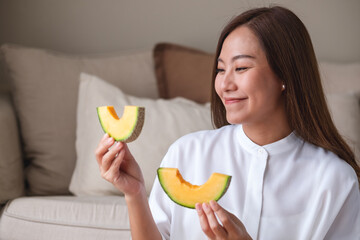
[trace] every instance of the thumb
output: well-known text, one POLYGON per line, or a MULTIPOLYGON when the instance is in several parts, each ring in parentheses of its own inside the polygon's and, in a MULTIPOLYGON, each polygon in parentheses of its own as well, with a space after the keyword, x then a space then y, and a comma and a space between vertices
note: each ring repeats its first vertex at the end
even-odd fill
POLYGON ((212 200, 211 202, 210 200, 210 205, 213 210, 216 214, 219 219, 223 225, 226 230, 227 228, 227 231, 234 231, 236 228, 235 223, 237 219, 237 217, 220 206, 216 201, 212 200))

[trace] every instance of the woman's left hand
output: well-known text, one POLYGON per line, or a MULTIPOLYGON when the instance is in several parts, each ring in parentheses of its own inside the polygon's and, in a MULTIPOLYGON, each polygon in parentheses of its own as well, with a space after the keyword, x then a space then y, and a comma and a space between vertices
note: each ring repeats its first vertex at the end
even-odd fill
POLYGON ((222 208, 216 201, 212 201, 209 203, 197 203, 196 208, 199 218, 201 227, 203 231, 209 239, 213 240, 238 239, 242 239, 246 240, 251 239, 250 235, 247 232, 244 225, 242 223, 236 216, 222 208), (216 215, 221 222, 221 224, 217 221, 216 215))

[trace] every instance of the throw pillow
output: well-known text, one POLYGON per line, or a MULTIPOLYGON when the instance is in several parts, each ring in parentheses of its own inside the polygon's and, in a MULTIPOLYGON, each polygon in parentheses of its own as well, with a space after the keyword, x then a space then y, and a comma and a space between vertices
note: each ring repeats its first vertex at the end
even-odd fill
POLYGON ((29 195, 56 195, 69 194, 68 188, 75 165, 76 155, 75 148, 76 110, 79 79, 80 73, 84 71, 106 78, 110 82, 127 92, 134 95, 156 98, 157 94, 156 83, 152 60, 151 51, 121 55, 84 57, 68 55, 46 50, 30 48, 13 45, 3 45, 1 50, 8 74, 8 79, 12 86, 12 94, 18 119, 20 125, 24 156, 27 165, 25 173, 29 195))
POLYGON ((14 111, 12 105, 8 96, 1 94, 0 97, 0 133, 1 131, 0 140, 0 204, 4 203, 8 200, 24 195, 24 180, 23 163, 21 154, 19 134, 16 120, 14 111))
POLYGON ((100 140, 104 134, 99 122, 96 110, 96 107, 100 106, 113 105, 119 116, 121 116, 125 105, 135 105, 145 107, 145 121, 141 134, 134 142, 128 143, 128 147, 139 164, 144 176, 147 193, 150 193, 151 188, 156 176, 156 171, 169 146, 178 138, 188 133, 200 130, 208 129, 212 129, 210 109, 210 104, 203 105, 183 98, 177 98, 170 100, 159 99, 155 100, 147 98, 140 98, 125 94, 122 90, 107 82, 95 76, 83 73, 80 78, 79 98, 78 102, 77 115, 76 145, 77 159, 76 166, 72 178, 70 186, 70 191, 77 196, 90 195, 109 195, 120 194, 118 190, 113 187, 112 184, 101 178, 99 168, 95 158, 94 152, 100 140))
POLYGON ((335 125, 339 131, 339 132, 347 142, 353 150, 358 161, 360 160, 360 126, 360 109, 359 100, 356 94, 334 94, 327 94, 326 96, 330 112, 332 116, 335 125))
POLYGON ((214 55, 197 50, 174 44, 166 43, 158 43, 154 49, 154 55, 155 69, 159 93, 160 97, 168 99, 176 97, 183 97, 201 103, 205 103, 210 101, 211 91, 211 84, 212 72, 214 61, 214 55))
POLYGON ((341 64, 341 63, 320 62, 319 67, 323 83, 324 88, 326 93, 360 93, 360 62, 346 63, 341 64))

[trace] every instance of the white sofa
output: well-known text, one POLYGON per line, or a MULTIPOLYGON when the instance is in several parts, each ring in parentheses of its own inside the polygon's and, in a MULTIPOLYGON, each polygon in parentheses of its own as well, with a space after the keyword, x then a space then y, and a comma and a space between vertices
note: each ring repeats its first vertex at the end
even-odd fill
MULTIPOLYGON (((13 45, 5 45, 1 47, 1 81, 9 86, 10 91, 0 96, 0 202, 2 206, 0 221, 0 239, 48 239, 129 239, 130 235, 127 209, 122 195, 108 183, 100 177, 93 153, 98 142, 103 133, 97 119, 95 107, 101 105, 114 105, 119 114, 123 105, 142 105, 146 107, 146 113, 144 129, 138 140, 128 145, 138 161, 144 173, 147 191, 150 192, 157 168, 168 146, 177 138, 189 132, 212 128, 208 101, 212 60, 212 55, 184 47, 170 44, 156 46, 154 51, 135 52, 104 56, 73 56, 46 50, 13 45), (192 62, 201 63, 201 69, 190 69, 192 62)), ((323 77, 326 94, 336 125, 359 155, 360 135, 360 109, 359 104, 360 82, 360 63, 345 64, 321 63, 320 67, 323 77)))
POLYGON ((156 175, 156 170, 169 145, 180 136, 193 131, 211 128, 209 104, 201 104, 182 98, 167 100, 159 98, 158 85, 155 74, 155 65, 152 51, 146 51, 98 56, 74 56, 51 51, 9 44, 1 47, 1 56, 2 82, 9 85, 9 93, 1 95, 0 102, 1 135, 0 140, 0 201, 3 205, 0 221, 0 239, 128 239, 130 235, 127 211, 123 196, 112 185, 101 178, 94 155, 95 149, 103 133, 96 116, 96 106, 113 105, 120 115, 123 105, 140 105, 146 108, 145 122, 142 133, 136 141, 128 145, 139 162, 144 174, 148 194, 156 175))

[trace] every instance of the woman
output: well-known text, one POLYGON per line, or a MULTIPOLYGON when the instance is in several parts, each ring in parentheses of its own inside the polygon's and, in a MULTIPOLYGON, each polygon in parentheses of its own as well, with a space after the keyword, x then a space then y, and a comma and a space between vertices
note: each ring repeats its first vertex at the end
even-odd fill
POLYGON ((172 145, 160 166, 179 168, 185 179, 191 179, 192 183, 204 183, 213 171, 232 175, 232 182, 226 194, 219 202, 201 203, 196 204, 196 211, 178 206, 167 197, 156 180, 148 203, 141 171, 125 144, 117 143, 108 151, 114 140, 106 135, 102 138, 96 151, 96 157, 103 177, 124 193, 128 208, 133 239, 282 239, 360 239, 360 218, 359 167, 356 163, 353 152, 341 137, 332 122, 323 93, 316 60, 310 38, 302 22, 290 11, 281 7, 251 9, 233 19, 223 30, 217 46, 212 85, 212 118, 217 129, 189 134, 181 138, 172 145))

